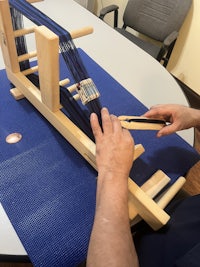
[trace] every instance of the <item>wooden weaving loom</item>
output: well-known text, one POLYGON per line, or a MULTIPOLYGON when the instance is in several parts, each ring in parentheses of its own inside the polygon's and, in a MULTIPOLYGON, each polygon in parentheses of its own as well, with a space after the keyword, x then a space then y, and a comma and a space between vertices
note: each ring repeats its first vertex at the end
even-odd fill
MULTIPOLYGON (((26 97, 37 109, 66 139, 88 162, 92 166, 96 169, 95 156, 95 143, 75 125, 61 110, 59 91, 59 85, 65 86, 71 81, 67 78, 59 82, 59 37, 45 26, 38 26, 28 29, 25 28, 17 31, 13 30, 9 4, 9 0, 0 0, 0 35, 1 47, 8 79, 14 84, 16 88, 11 89, 11 93, 17 100, 26 97), (34 34, 36 42, 37 52, 34 51, 27 54, 18 56, 16 48, 15 38, 22 35, 24 36, 27 34, 34 34), (32 58, 37 58, 37 66, 20 72, 19 62, 32 58), (40 90, 25 76, 34 72, 38 72, 40 83, 40 90)), ((129 196, 128 207, 129 205, 129 216, 131 225, 142 218, 155 230, 157 230, 167 223, 170 217, 163 209, 181 188, 185 181, 185 178, 181 177, 161 196, 158 202, 154 201, 153 198, 169 183, 170 179, 167 175, 160 170, 158 170, 143 186, 139 187, 132 179, 128 178, 129 196)), ((70 33, 72 38, 77 38, 93 32, 92 27, 87 27, 70 33)), ((135 146, 134 160, 140 156, 144 151, 143 145, 139 144, 135 146)), ((65 88, 71 92, 76 89, 76 85, 65 88)), ((74 98, 79 100, 79 95, 75 95, 74 98)), ((31 3, 35 1, 27 1, 31 3)))

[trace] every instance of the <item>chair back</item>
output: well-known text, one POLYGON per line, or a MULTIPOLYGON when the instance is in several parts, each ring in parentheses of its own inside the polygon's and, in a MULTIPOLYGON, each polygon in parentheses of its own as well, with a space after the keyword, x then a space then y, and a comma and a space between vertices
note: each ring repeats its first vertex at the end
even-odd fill
POLYGON ((171 32, 176 31, 178 32, 187 14, 192 3, 192 0, 129 0, 126 7, 123 17, 124 22, 125 26, 130 27, 139 32, 149 37, 159 41, 163 42, 164 40, 171 32))

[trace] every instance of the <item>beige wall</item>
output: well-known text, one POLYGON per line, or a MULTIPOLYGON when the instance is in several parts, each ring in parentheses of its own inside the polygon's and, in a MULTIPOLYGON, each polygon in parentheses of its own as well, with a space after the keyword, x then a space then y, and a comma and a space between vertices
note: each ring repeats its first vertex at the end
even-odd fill
POLYGON ((193 0, 193 4, 185 21, 181 30, 177 41, 170 59, 167 69, 173 74, 187 85, 196 92, 200 95, 200 35, 200 0, 193 0))

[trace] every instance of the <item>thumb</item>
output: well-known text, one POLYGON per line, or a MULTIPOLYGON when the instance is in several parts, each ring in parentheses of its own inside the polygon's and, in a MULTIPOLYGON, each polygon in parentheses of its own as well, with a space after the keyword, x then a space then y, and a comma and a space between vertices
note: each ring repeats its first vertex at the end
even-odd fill
POLYGON ((157 134, 157 137, 160 137, 172 134, 176 132, 177 130, 177 128, 175 124, 170 124, 164 127, 160 130, 159 131, 157 134))

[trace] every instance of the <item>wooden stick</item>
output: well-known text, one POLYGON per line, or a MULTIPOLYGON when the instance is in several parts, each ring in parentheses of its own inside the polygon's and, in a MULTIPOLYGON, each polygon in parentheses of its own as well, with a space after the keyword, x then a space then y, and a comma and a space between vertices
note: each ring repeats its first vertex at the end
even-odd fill
POLYGON ((21 62, 27 60, 28 60, 37 56, 37 51, 31 51, 33 52, 29 52, 29 53, 18 56, 18 61, 21 62))
POLYGON ((1 31, 0 38, 0 42, 5 65, 7 67, 13 71, 15 73, 20 71, 20 67, 19 66, 17 53, 14 35, 13 30, 12 22, 11 18, 9 5, 8 1, 2 0, 0 0, 0 33, 1 31))
POLYGON ((38 60, 39 74, 40 86, 42 101, 50 110, 54 112, 60 110, 60 102, 59 79, 59 40, 58 36, 51 31, 45 26, 40 26, 35 28, 36 47, 38 52, 38 60))
POLYGON ((71 93, 75 91, 76 91, 77 87, 77 86, 78 85, 74 84, 72 85, 68 87, 67 86, 67 90, 71 93))
POLYGON ((131 201, 133 206, 139 215, 155 230, 157 230, 167 223, 170 218, 170 216, 153 201, 140 187, 136 185, 136 183, 129 179, 128 183, 129 193, 130 191, 129 197, 129 201, 131 201))
POLYGON ((66 85, 70 83, 70 80, 67 78, 62 80, 59 82, 59 85, 64 87, 66 85))
POLYGON ((37 72, 38 72, 38 66, 34 66, 30 68, 23 71, 22 70, 22 74, 26 76, 27 75, 37 72))
MULTIPOLYGON (((170 181, 170 179, 165 173, 160 170, 159 170, 151 176, 141 187, 141 188, 150 198, 154 198, 170 181)), ((133 221, 138 214, 137 209, 130 205, 129 211, 129 215, 130 221, 133 221)))
POLYGON ((71 31, 70 34, 73 40, 74 39, 90 34, 93 33, 93 28, 89 26, 85 27, 84 27, 80 29, 74 30, 71 31))
POLYGON ((182 176, 178 178, 167 190, 163 192, 161 196, 159 196, 156 200, 157 203, 163 210, 175 196, 179 191, 182 187, 186 181, 186 179, 182 176))
POLYGON ((32 28, 25 28, 17 30, 14 31, 14 36, 17 37, 23 36, 27 34, 34 33, 35 27, 30 27, 32 28))
POLYGON ((119 116, 118 119, 120 120, 122 127, 131 130, 158 130, 162 129, 165 125, 165 122, 160 120, 154 119, 150 119, 145 117, 137 116, 119 116))
POLYGON ((159 169, 156 173, 151 176, 151 178, 146 181, 141 187, 141 188, 146 194, 152 198, 153 198, 169 183, 171 179, 162 171, 160 170, 159 169))
POLYGON ((73 99, 76 101, 80 100, 80 95, 79 94, 75 94, 74 96, 73 94, 73 99))
MULTIPOLYGON (((86 35, 94 33, 93 32, 93 28, 89 26, 85 27, 84 27, 80 29, 72 30, 70 33, 70 34, 73 40, 74 39, 79 38, 86 35)), ((15 37, 19 37, 27 34, 34 33, 36 27, 32 27, 28 28, 25 28, 17 30, 14 31, 14 35, 15 37)))

